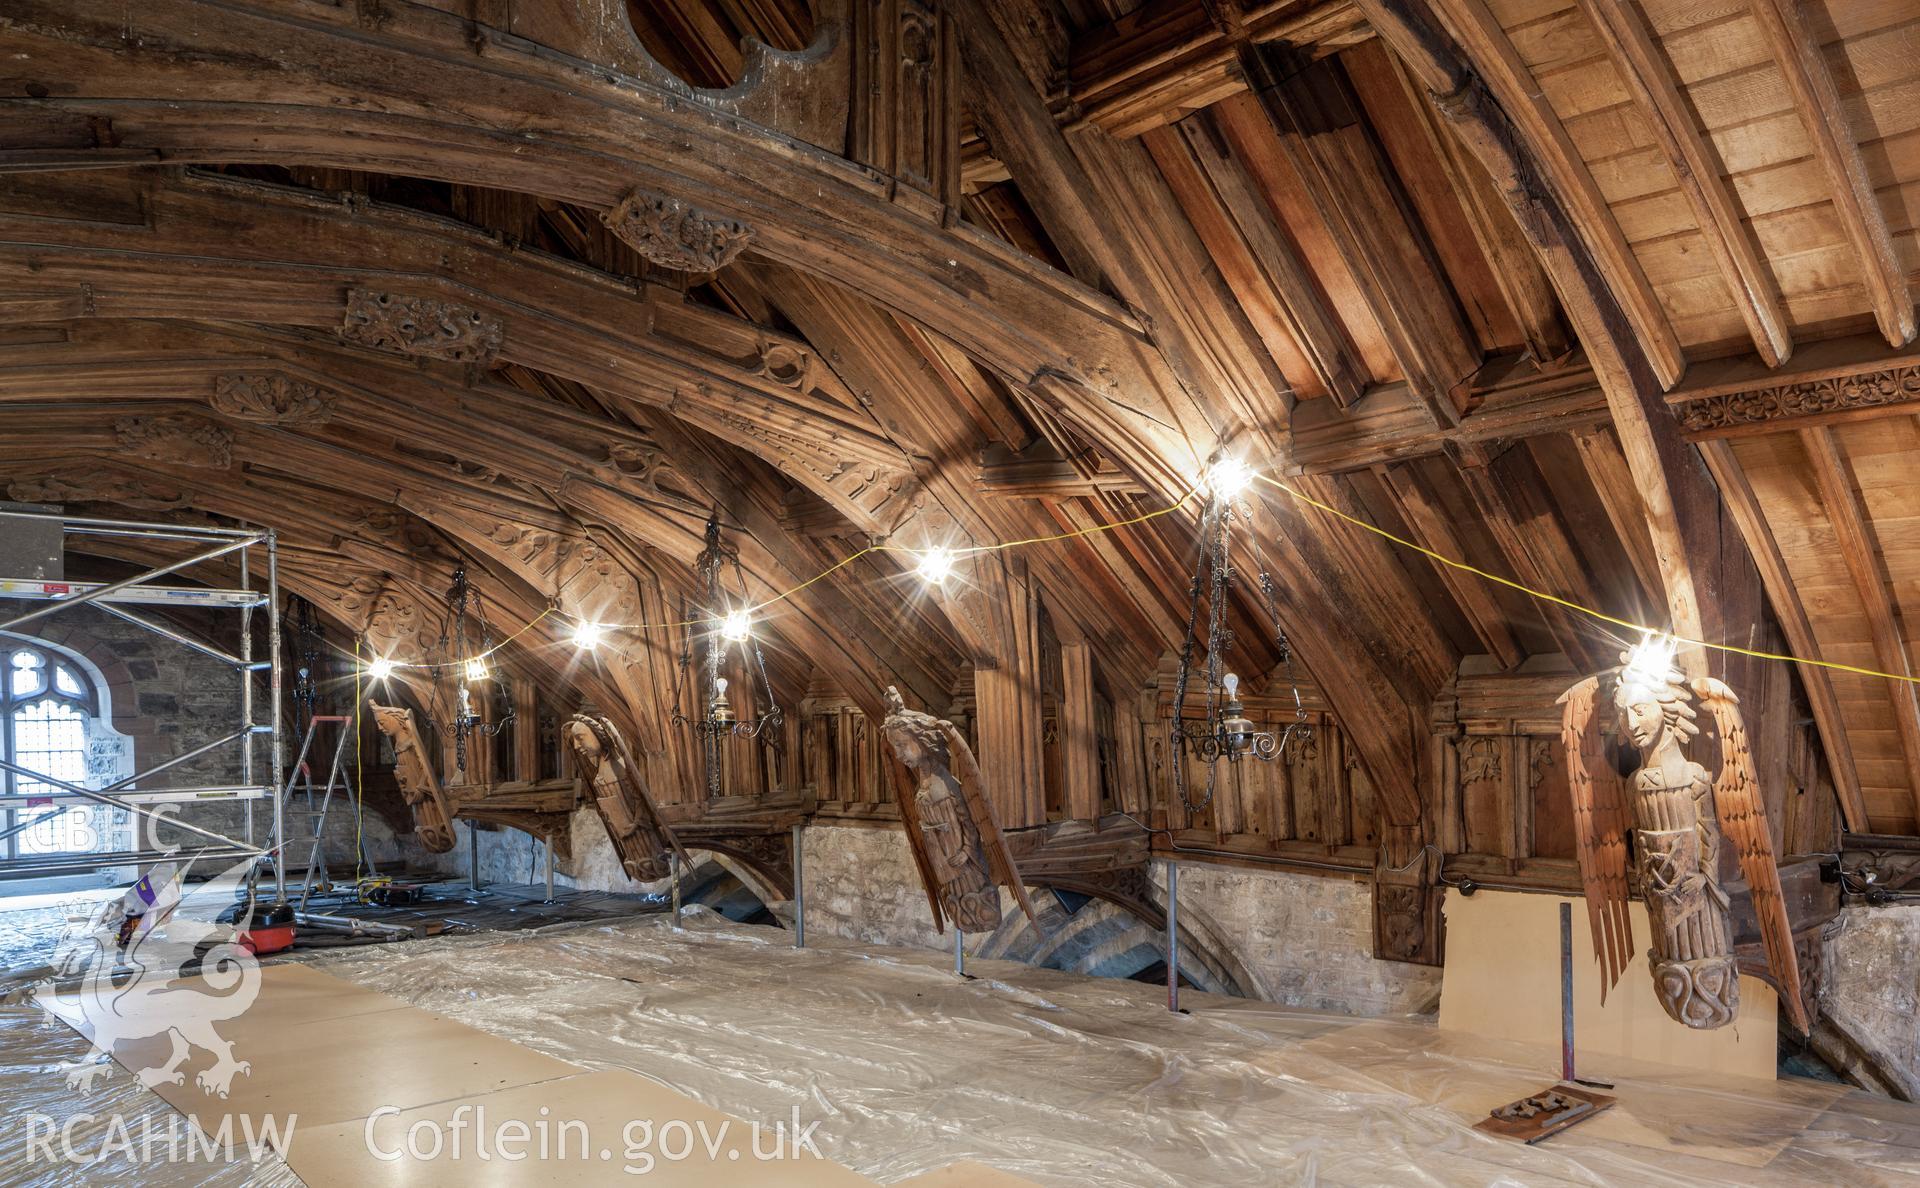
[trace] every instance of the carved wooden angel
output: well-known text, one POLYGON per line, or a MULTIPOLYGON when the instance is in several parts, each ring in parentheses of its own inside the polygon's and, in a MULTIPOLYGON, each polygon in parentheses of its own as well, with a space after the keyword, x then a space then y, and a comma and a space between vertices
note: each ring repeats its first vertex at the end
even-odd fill
POLYGON ((1003 920, 997 886, 1008 886, 1030 919, 1036 917, 992 809, 978 764, 965 737, 949 722, 907 708, 897 689, 889 686, 883 730, 897 757, 915 777, 914 795, 899 797, 909 839, 938 908, 961 932, 991 932, 1003 920))
POLYGON ((1628 900, 1629 840, 1653 935, 1648 955, 1657 997, 1671 1018, 1697 1030, 1722 1027, 1737 1017, 1739 984, 1728 895, 1718 876, 1718 858, 1724 835, 1737 850, 1784 1010, 1800 1032, 1808 1029, 1793 942, 1761 795, 1735 693, 1717 678, 1694 679, 1690 692, 1713 716, 1722 749, 1719 778, 1685 756, 1683 745, 1699 731, 1685 676, 1672 667, 1672 651, 1644 643, 1617 669, 1581 681, 1560 697, 1577 852, 1602 979, 1602 997, 1619 979, 1633 952, 1628 900), (1639 767, 1623 782, 1606 755, 1597 706, 1602 696, 1641 758, 1639 767))
POLYGON ((672 872, 668 862, 669 851, 680 852, 685 868, 685 854, 669 826, 661 819, 641 776, 640 769, 624 736, 607 717, 582 712, 573 716, 564 730, 583 777, 588 781, 596 807, 628 877, 645 883, 666 877, 672 872))
POLYGON ((404 799, 412 811, 417 838, 425 849, 434 853, 450 852, 454 846, 451 804, 424 748, 411 710, 369 702, 377 727, 391 740, 396 756, 395 775, 404 799))

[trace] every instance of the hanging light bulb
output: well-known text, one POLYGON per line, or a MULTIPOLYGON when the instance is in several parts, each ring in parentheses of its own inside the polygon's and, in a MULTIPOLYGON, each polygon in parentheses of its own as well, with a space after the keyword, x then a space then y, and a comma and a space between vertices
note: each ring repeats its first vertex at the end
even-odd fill
POLYGON ((723 677, 715 678, 715 691, 709 707, 709 720, 717 724, 730 726, 735 720, 735 716, 730 702, 727 697, 728 679, 723 677))
POLYGON ((464 674, 467 682, 477 682, 487 680, 490 675, 489 668, 484 655, 471 658, 466 661, 464 667, 464 674))
POLYGON ((722 623, 720 633, 724 640, 735 643, 743 643, 751 637, 751 617, 746 610, 736 610, 728 613, 722 623))
POLYGON ((1215 499, 1228 500, 1237 499, 1253 481, 1253 471, 1242 461, 1236 457, 1227 456, 1218 459, 1209 467, 1205 483, 1215 499))
POLYGON ((369 679, 377 682, 384 681, 392 675, 397 666, 392 660, 384 657, 375 657, 366 667, 365 671, 369 679))
POLYGON ((936 547, 921 553, 916 572, 923 581, 930 585, 940 585, 952 572, 955 561, 954 553, 943 547, 936 547))
POLYGON ((1675 637, 1662 633, 1648 632, 1629 652, 1624 674, 1627 678, 1657 685, 1665 684, 1673 669, 1679 645, 1675 637))
POLYGON ((601 642, 604 630, 599 624, 589 621, 582 621, 574 627, 571 638, 574 645, 580 649, 592 651, 601 642))

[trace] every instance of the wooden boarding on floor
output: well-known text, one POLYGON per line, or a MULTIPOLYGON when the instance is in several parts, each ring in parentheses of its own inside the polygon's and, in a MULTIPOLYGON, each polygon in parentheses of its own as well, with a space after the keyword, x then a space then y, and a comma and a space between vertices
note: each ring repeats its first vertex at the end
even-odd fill
MULTIPOLYGON (((752 1126, 631 1071, 591 1072, 306 966, 287 964, 261 969, 258 996, 243 1012, 214 1026, 248 1070, 233 1077, 224 1098, 203 1088, 195 1078, 215 1065, 214 1054, 196 1048, 180 1067, 181 1083, 153 1085, 155 1092, 207 1134, 242 1136, 264 1133, 262 1118, 299 1119, 281 1153, 307 1185, 507 1183, 539 1160, 543 1182, 574 1184, 629 1182, 644 1155, 654 1156, 648 1183, 695 1186, 729 1184, 750 1167, 756 1184, 827 1188, 873 1182, 818 1156, 757 1159, 752 1126), (483 1118, 490 1145, 502 1126, 524 1125, 531 1139, 524 1160, 452 1155, 452 1129, 437 1127, 456 1118, 483 1118), (406 1152, 409 1129, 426 1121, 443 1143, 441 1157, 382 1159, 379 1154, 406 1152), (540 1161, 539 1134, 574 1141, 565 1158, 540 1161), (582 1122, 592 1146, 580 1159, 577 1128, 559 1134, 561 1121, 582 1122)), ((85 1037, 95 1040, 121 994, 112 991, 90 1004, 85 991, 72 991, 49 1001, 49 1010, 85 1037)), ((133 1072, 166 1064, 172 1041, 164 1033, 108 1041, 117 1064, 133 1072)), ((197 994, 198 978, 172 979, 138 993, 197 994)), ((793 1134, 769 1123, 760 1134, 760 1149, 771 1153, 793 1134)), ((417 1149, 432 1151, 427 1129, 421 1129, 417 1149)))

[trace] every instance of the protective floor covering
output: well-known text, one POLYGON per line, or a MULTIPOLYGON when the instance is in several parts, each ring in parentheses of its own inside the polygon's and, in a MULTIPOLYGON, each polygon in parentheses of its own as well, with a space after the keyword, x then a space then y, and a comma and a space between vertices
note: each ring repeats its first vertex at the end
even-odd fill
MULTIPOLYGON (((795 953, 787 933, 690 913, 683 933, 662 919, 450 938, 321 954, 313 963, 347 980, 588 1069, 633 1070, 737 1117, 819 1123, 814 1140, 827 1157, 889 1184, 968 1158, 1048 1185, 1501 1184, 1669 1184, 1904 1183, 1920 1181, 1920 1110, 1811 1082, 1700 1081, 1670 1070, 1593 1060, 1583 1071, 1619 1080, 1615 1110, 1531 1149, 1471 1131, 1488 1108, 1550 1084, 1558 1053, 1448 1034, 1415 1023, 1365 1022, 1192 993, 1193 1016, 1169 1016, 1155 987, 990 962, 971 963, 979 981, 956 981, 941 954, 826 943, 795 953)), ((73 1035, 32 1010, 0 1009, 0 1114, 168 1110, 122 1075, 85 1100, 63 1088, 49 1066, 73 1055, 73 1035)), ((22 1168, 12 1134, 0 1138, 0 1183, 189 1183, 290 1182, 285 1165, 118 1170, 22 1168)))
POLYGON ((1599 1060, 1583 1071, 1619 1080, 1614 1110, 1532 1149, 1471 1131, 1489 1108, 1551 1084, 1558 1052, 1444 1034, 1418 1023, 1368 1022, 1192 993, 1192 1016, 1169 1016, 1155 987, 985 961, 970 964, 979 980, 959 982, 938 953, 823 943, 796 953, 786 933, 691 913, 679 934, 662 918, 550 932, 467 937, 324 956, 330 972, 590 1069, 634 1069, 715 1107, 750 1119, 819 1121, 816 1139, 825 1156, 887 1183, 968 1158, 1050 1185, 1466 1184, 1524 1183, 1657 1184, 1905 1183, 1920 1180, 1920 1111, 1821 1083, 1692 1079, 1671 1069, 1599 1060))

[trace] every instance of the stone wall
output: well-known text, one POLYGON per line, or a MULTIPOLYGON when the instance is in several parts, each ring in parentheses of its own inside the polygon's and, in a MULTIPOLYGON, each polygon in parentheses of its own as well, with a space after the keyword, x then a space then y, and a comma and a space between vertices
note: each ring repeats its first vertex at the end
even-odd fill
MULTIPOLYGON (((1182 862, 1179 880, 1181 917, 1203 923, 1219 945, 1228 948, 1254 979, 1253 996, 1284 1005, 1337 1011, 1360 1016, 1427 1014, 1438 1010, 1441 970, 1437 968, 1372 958, 1372 904, 1369 884, 1349 878, 1182 862)), ((1155 885, 1164 888, 1164 869, 1155 870, 1155 885)))
MULTIPOLYGON (((1182 931, 1212 948, 1218 965, 1235 969, 1249 995, 1282 1004, 1368 1016, 1428 1013, 1437 1009, 1441 973, 1437 968, 1374 960, 1371 954, 1372 904, 1368 885, 1350 879, 1182 862, 1180 880, 1182 931)), ((804 832, 808 930, 866 943, 949 948, 952 939, 937 933, 904 833, 898 829, 813 825, 804 832)), ((1165 864, 1155 861, 1152 882, 1164 898, 1165 864)))
MULTIPOLYGON (((240 683, 233 670, 222 662, 90 606, 79 605, 21 628, 55 650, 79 657, 104 694, 108 717, 89 729, 89 781, 97 787, 187 753, 236 731, 240 721, 240 683)), ((220 747, 141 782, 143 788, 239 785, 243 781, 238 743, 220 747)), ((246 838, 246 804, 230 801, 183 805, 175 814, 180 820, 236 838, 246 838)), ((331 862, 351 865, 357 836, 351 808, 337 804, 328 816, 327 853, 331 862)), ((402 851, 376 814, 366 813, 362 826, 375 861, 398 860, 402 851)), ((237 652, 238 615, 211 629, 207 642, 237 652)), ((270 836, 271 806, 263 799, 254 803, 254 839, 263 846, 270 836)), ((269 743, 263 738, 255 742, 256 782, 271 783, 269 743)), ((268 721, 268 681, 265 673, 255 675, 255 720, 268 721)), ((131 818, 109 839, 108 849, 132 848, 131 818)), ((304 870, 309 846, 293 845, 289 866, 294 876, 304 870)), ((300 814, 305 798, 295 798, 289 836, 311 825, 300 814)), ((0 599, 0 619, 39 605, 0 599)), ((192 843, 192 834, 161 827, 161 841, 192 843)), ((297 752, 300 738, 289 723, 285 745, 289 756, 297 752)), ((324 763, 316 765, 320 782, 325 778, 324 763)))
POLYGON ((1871 1049, 1910 1096, 1920 1096, 1920 964, 1914 957, 1920 950, 1920 904, 1895 904, 1881 907, 1851 906, 1844 909, 1826 942, 1822 1011, 1862 1046, 1871 1049))

